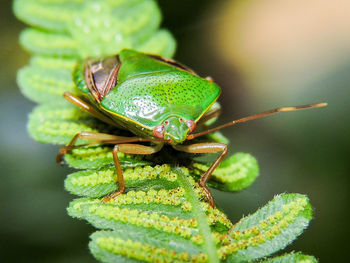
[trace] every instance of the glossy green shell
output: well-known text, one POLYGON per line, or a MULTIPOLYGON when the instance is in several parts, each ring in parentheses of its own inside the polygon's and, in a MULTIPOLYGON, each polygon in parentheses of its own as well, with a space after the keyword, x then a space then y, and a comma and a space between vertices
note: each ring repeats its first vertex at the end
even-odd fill
MULTIPOLYGON (((135 133, 135 128, 144 130, 140 133, 151 133, 154 127, 159 124, 167 118, 174 115, 197 122, 201 117, 219 97, 220 93, 220 88, 214 83, 200 77, 184 68, 167 62, 155 57, 132 50, 122 50, 119 56, 121 65, 117 77, 117 83, 103 98, 98 104, 101 111, 105 113, 114 119, 120 120, 124 123, 130 123, 131 130, 135 133)), ((84 78, 83 67, 81 64, 77 69, 75 75, 75 80, 78 87, 83 93, 91 95, 84 78)), ((96 104, 96 100, 92 96, 88 96, 90 100, 96 104)))

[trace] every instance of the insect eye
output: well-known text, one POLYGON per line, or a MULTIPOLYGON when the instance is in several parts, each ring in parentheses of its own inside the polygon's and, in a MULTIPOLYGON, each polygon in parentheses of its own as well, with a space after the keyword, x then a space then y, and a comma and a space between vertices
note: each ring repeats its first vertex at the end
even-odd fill
POLYGON ((179 118, 179 122, 183 122, 183 119, 181 118, 179 118))
POLYGON ((185 122, 188 127, 191 133, 192 132, 196 129, 196 123, 194 121, 190 120, 186 120, 185 122))
POLYGON ((166 126, 167 125, 170 123, 167 121, 164 122, 166 126))
POLYGON ((165 131, 164 125, 159 125, 155 126, 153 131, 153 135, 158 138, 163 138, 164 136, 164 129, 165 131))

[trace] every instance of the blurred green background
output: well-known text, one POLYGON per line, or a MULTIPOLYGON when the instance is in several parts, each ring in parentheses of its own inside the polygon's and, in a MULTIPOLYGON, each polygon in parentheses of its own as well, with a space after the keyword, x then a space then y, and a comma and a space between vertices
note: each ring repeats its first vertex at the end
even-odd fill
MULTIPOLYGON (((213 191, 216 201, 233 221, 256 210, 278 193, 293 192, 308 194, 314 209, 314 219, 306 231, 287 251, 295 250, 314 255, 324 262, 348 262, 349 201, 350 141, 349 133, 350 63, 350 2, 346 0, 341 1, 299 0, 289 1, 267 0, 233 1, 185 0, 171 1, 159 0, 164 17, 163 26, 169 29, 178 41, 176 59, 190 66, 203 76, 210 75, 223 89, 221 101, 224 111, 218 123, 222 123, 244 116, 280 106, 305 104, 325 101, 330 104, 327 108, 291 113, 286 113, 228 128, 222 132, 230 138, 230 153, 239 151, 252 153, 260 163, 260 176, 252 186, 244 191, 236 194, 213 191)), ((28 63, 29 56, 18 44, 18 34, 25 26, 14 18, 11 9, 11 1, 2 0, 0 12, 1 63, 0 78, 1 82, 0 111, 0 148, 1 179, 0 188, 0 262, 96 262, 90 254, 87 247, 89 235, 94 229, 86 223, 69 217, 65 210, 73 196, 63 190, 63 181, 69 170, 56 164, 54 160, 58 147, 38 143, 30 139, 26 131, 27 115, 35 105, 21 95, 16 84, 16 70, 28 63)))

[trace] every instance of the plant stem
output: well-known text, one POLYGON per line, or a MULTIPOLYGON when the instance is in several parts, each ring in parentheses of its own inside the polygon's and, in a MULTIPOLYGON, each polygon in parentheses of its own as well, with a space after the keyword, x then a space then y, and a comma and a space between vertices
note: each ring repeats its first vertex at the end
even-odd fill
POLYGON ((206 250, 208 258, 208 262, 215 263, 220 263, 217 253, 216 246, 211 233, 210 227, 207 220, 207 217, 204 211, 202 210, 200 200, 199 202, 198 197, 193 188, 194 188, 186 176, 181 169, 175 169, 178 175, 178 179, 183 188, 185 189, 188 200, 192 204, 193 213, 198 224, 199 231, 203 237, 205 250, 206 250))

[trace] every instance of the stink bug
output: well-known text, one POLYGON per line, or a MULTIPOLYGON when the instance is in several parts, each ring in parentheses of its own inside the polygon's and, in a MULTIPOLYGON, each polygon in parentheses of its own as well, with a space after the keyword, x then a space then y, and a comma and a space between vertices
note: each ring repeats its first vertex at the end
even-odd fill
POLYGON ((221 153, 201 178, 200 185, 204 190, 210 204, 214 207, 214 201, 206 184, 214 170, 224 158, 227 153, 227 145, 215 142, 183 144, 187 141, 232 125, 283 111, 291 111, 308 108, 323 107, 325 103, 314 104, 294 107, 287 107, 279 108, 236 120, 214 128, 194 133, 208 120, 220 115, 220 109, 211 110, 211 106, 216 102, 221 92, 219 86, 210 78, 202 78, 190 69, 175 61, 154 55, 141 53, 133 50, 124 49, 117 55, 96 60, 88 60, 82 64, 78 65, 74 74, 74 79, 80 92, 79 97, 68 92, 63 95, 67 100, 104 122, 133 133, 135 137, 126 137, 109 134, 82 132, 75 135, 67 146, 62 147, 57 156, 57 161, 61 163, 63 155, 73 149, 84 145, 75 145, 77 139, 90 140, 94 144, 114 144, 113 156, 118 182, 118 191, 106 197, 104 202, 125 192, 125 185, 122 170, 117 153, 138 154, 144 155, 156 153, 166 144, 170 145, 176 150, 194 154, 199 153, 221 153))

